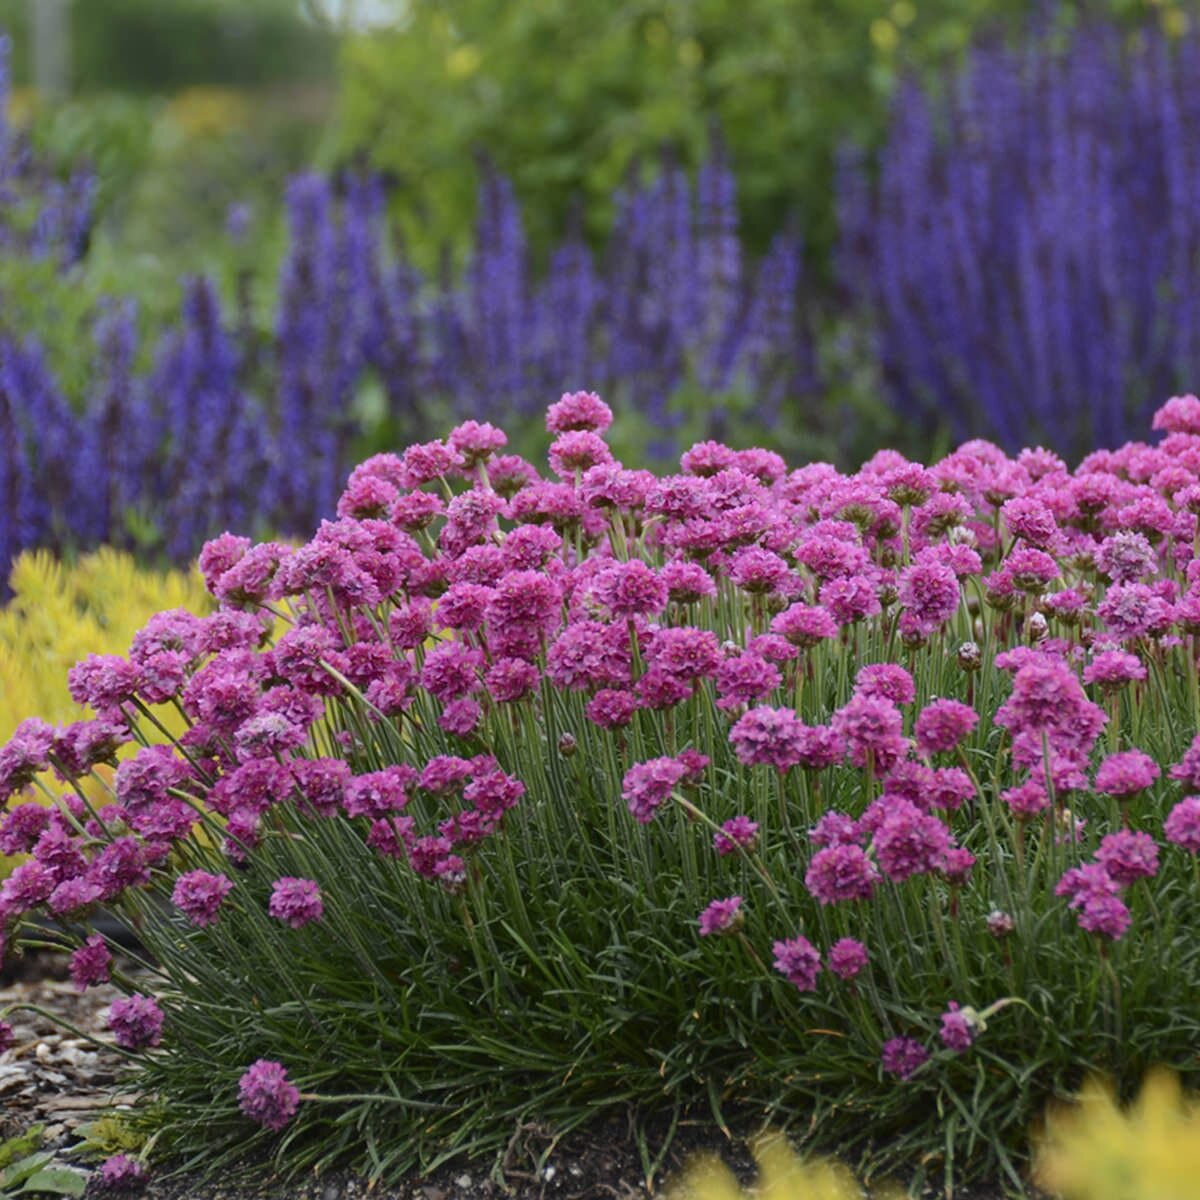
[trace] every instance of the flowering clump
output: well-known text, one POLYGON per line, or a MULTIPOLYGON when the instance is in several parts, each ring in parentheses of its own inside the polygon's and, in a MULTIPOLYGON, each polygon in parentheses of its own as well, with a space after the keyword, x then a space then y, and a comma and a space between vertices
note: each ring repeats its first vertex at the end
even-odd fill
MULTIPOLYGON (((196 1154, 236 1154, 249 1118, 276 1133, 297 1170, 333 1153, 367 1166, 433 1152, 442 1135, 504 1150, 514 1113, 535 1121, 543 1099, 582 1121, 611 1089, 614 1045, 622 1058, 621 1101, 687 1100, 696 1078, 729 1079, 752 1105, 820 1085, 837 1136, 854 1137, 870 1113, 894 1116, 897 1088, 930 1095, 908 1106, 918 1126, 941 1103, 972 1114, 955 1149, 995 1164, 1010 1153, 1015 1129, 997 1129, 994 1153, 975 1136, 1002 1112, 1031 1118, 1030 1045, 1065 1073, 1078 1055, 1117 1054, 1129 1028, 1164 1057, 1189 1053, 1200 1032, 1190 999, 1200 982, 1187 939, 1200 843, 1200 562, 1195 558, 1200 456, 1193 431, 1092 456, 1073 473, 1052 454, 969 443, 927 467, 884 450, 854 474, 705 442, 664 476, 624 468, 604 439, 612 413, 594 394, 572 392, 550 411, 550 474, 505 451, 500 432, 468 421, 448 438, 364 462, 307 545, 215 538, 200 557, 215 612, 163 612, 132 638, 129 654, 84 657, 69 683, 93 714, 62 728, 29 718, 0 750, 0 854, 27 856, 0 884, 0 952, 53 917, 81 988, 111 974, 105 941, 71 937, 101 905, 131 923, 165 976, 160 993, 114 1002, 108 1026, 159 1096, 166 1140, 211 1136, 196 1154), (303 1104, 281 1063, 316 1062, 303 1104), (508 1072, 516 1034, 539 1051, 508 1072), (970 1072, 986 1061, 989 1091, 981 1100, 970 1072), (211 1066, 184 1069, 200 1046, 211 1066)), ((928 1153, 945 1153, 945 1127, 923 1124, 928 1153)))

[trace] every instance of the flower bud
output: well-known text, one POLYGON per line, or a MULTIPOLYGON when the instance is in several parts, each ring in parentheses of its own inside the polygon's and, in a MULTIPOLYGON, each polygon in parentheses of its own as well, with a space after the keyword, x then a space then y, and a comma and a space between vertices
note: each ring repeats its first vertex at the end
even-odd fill
POLYGON ((982 652, 977 642, 967 641, 961 644, 957 652, 957 661, 961 670, 968 672, 979 670, 982 664, 982 652))
POLYGON ((1028 618, 1025 624, 1025 635, 1030 644, 1037 644, 1044 640, 1049 632, 1047 619, 1042 612, 1034 611, 1028 618))
POLYGON ((998 939, 1002 939, 1012 934, 1015 928, 1015 922, 1012 915, 997 909, 991 911, 986 918, 986 922, 989 933, 998 939))
POLYGON ((577 740, 571 733, 564 733, 560 738, 558 744, 558 748, 561 755, 566 758, 572 757, 577 751, 577 740))

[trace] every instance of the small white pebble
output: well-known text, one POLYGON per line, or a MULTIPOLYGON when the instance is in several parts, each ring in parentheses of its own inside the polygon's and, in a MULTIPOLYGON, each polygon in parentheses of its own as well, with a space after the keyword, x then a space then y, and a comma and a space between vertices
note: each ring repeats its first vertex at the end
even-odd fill
POLYGON ((53 1055, 52 1048, 44 1041, 39 1041, 35 1049, 35 1055, 39 1062, 46 1063, 52 1059, 53 1055))
POLYGON ((455 1181, 456 1186, 464 1190, 471 1187, 473 1182, 472 1177, 468 1174, 463 1174, 456 1178, 455 1181))
POLYGON ((558 1170, 552 1165, 548 1165, 543 1172, 543 1177, 545 1181, 550 1182, 555 1176, 558 1170))

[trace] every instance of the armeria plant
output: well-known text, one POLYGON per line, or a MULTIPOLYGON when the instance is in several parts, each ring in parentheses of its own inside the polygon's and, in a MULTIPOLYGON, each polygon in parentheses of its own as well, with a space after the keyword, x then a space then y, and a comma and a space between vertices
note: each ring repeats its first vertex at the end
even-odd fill
POLYGON ((549 408, 551 479, 508 453, 500 430, 468 420, 443 440, 372 458, 353 471, 335 519, 299 548, 222 535, 199 558, 218 612, 161 612, 135 637, 128 657, 91 656, 71 671, 71 689, 97 716, 61 731, 30 719, 0 752, 1 851, 32 854, 0 889, 0 921, 10 941, 46 937, 44 916, 79 934, 71 965, 80 988, 112 974, 109 948, 86 920, 102 904, 138 927, 150 972, 111 1008, 111 1035, 133 1062, 158 1147, 209 1167, 256 1154, 291 1172, 341 1160, 384 1177, 461 1152, 503 1154, 533 1123, 551 1139, 614 1110, 631 1112, 653 1169, 655 1117, 787 1122, 871 1168, 936 1164, 949 1183, 989 1170, 1020 1178, 1030 1118, 1094 1067, 1131 1082, 1153 1061, 1193 1070, 1199 1036, 1200 764, 1196 636, 1200 628, 1200 398, 1174 397, 1155 417, 1164 439, 1091 454, 1073 473, 1053 453, 969 442, 930 468, 884 450, 849 477, 820 462, 789 471, 774 452, 696 444, 665 477, 621 468, 603 440, 612 413, 594 394, 573 393, 549 408), (108 803, 96 808, 79 782, 131 739, 144 747, 118 764, 108 803), (153 713, 164 702, 179 710, 187 732, 164 746, 153 713), (19 797, 31 785, 51 794, 53 809, 19 797))

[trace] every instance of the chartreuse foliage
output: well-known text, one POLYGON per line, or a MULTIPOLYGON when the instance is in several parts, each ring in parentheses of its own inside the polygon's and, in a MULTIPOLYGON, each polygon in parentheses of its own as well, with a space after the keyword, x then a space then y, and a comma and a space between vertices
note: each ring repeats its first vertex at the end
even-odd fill
MULTIPOLYGON (((332 520, 299 549, 224 534, 199 560, 217 612, 157 614, 120 655, 91 655, 69 672, 72 694, 96 708, 96 722, 63 730, 27 720, 0 751, 1 845, 34 853, 0 888, 0 914, 12 939, 43 914, 78 922, 102 903, 135 925, 148 950, 149 985, 113 1004, 108 1025, 150 1105, 138 1117, 157 1151, 208 1171, 248 1160, 292 1174, 341 1162, 386 1178, 464 1153, 503 1155, 522 1124, 547 1130, 547 1143, 604 1115, 628 1114, 652 1176, 679 1120, 782 1127, 849 1161, 868 1182, 890 1169, 952 1188, 989 1173, 1019 1187, 1032 1160, 1027 1130, 1050 1098, 1075 1093, 1087 1071, 1105 1071, 1127 1092, 1158 1062, 1194 1081, 1200 956, 1193 930, 1200 878, 1200 689, 1194 639, 1200 631, 1200 399, 1175 396, 1154 417, 1165 439, 1094 454, 1074 473, 1050 452, 967 443, 929 468, 884 451, 851 476, 819 463, 789 471, 776 453, 700 443, 666 476, 622 469, 604 438, 612 413, 596 395, 574 392, 549 409, 551 480, 505 450, 501 431, 469 420, 442 440, 371 458, 353 473, 332 520), (66 779, 53 814, 18 795, 50 764, 66 779), (99 804, 81 783, 112 768, 121 742, 137 743, 99 804), (150 703, 166 702, 188 729, 165 746, 150 703)), ((97 934, 73 949, 72 972, 82 987, 108 977, 110 952, 97 934)))

